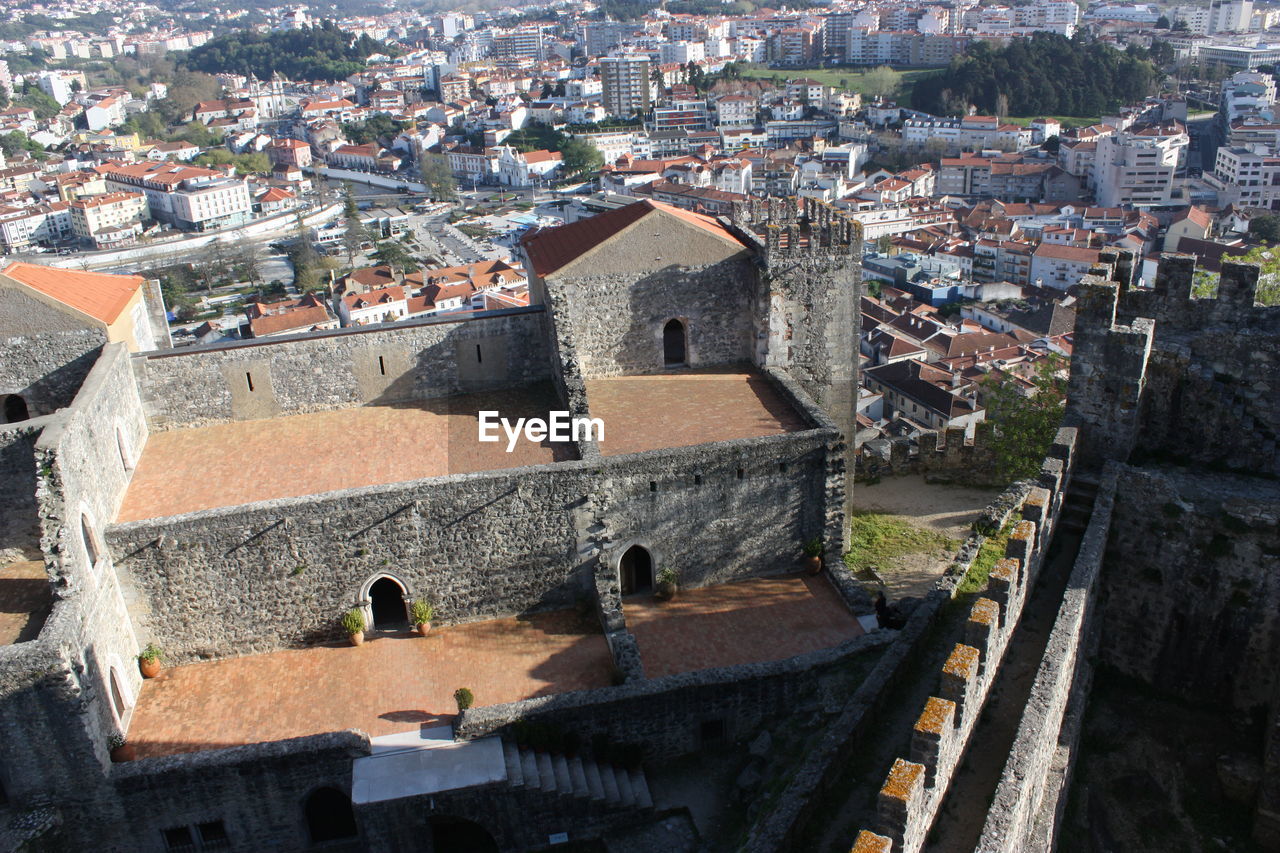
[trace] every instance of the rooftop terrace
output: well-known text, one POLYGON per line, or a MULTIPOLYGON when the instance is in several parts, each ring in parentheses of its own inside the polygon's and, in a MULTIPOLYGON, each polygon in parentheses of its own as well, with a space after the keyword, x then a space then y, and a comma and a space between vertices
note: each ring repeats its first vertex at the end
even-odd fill
POLYGON ((0 645, 10 645, 36 639, 52 608, 53 598, 47 573, 43 562, 39 560, 19 560, 6 563, 0 560, 0 645))
POLYGON ((457 713, 453 692, 462 685, 474 690, 476 705, 496 704, 561 692, 609 685, 613 660, 594 620, 583 623, 574 612, 557 612, 434 628, 426 639, 406 632, 377 635, 362 646, 326 645, 174 667, 144 683, 127 734, 141 757, 207 750, 355 728, 375 737, 413 730, 421 724, 457 713))
POLYGON ((605 440, 599 443, 604 456, 779 434, 807 428, 806 420, 785 401, 766 378, 754 372, 701 370, 638 376, 587 379, 586 388, 592 416, 603 420, 605 440))
POLYGON ((478 411, 497 410, 506 418, 544 416, 559 405, 550 384, 483 394, 472 394, 397 405, 377 405, 152 433, 147 440, 116 521, 124 522, 358 487, 406 482, 425 478, 546 463, 572 458, 571 445, 520 441, 509 454, 504 443, 478 443, 478 411))
MULTIPOLYGON (((154 432, 147 440, 116 521, 126 522, 337 490, 405 482, 440 476, 541 464, 575 458, 571 444, 519 441, 509 454, 506 441, 479 443, 477 412, 495 409, 503 418, 542 417, 561 407, 550 384, 482 394, 473 394, 391 406, 379 405, 154 432)), ((589 380, 587 385, 591 414, 605 423, 601 453, 612 455, 785 433, 807 427, 804 420, 761 375, 740 371, 685 371, 659 375, 589 380)))

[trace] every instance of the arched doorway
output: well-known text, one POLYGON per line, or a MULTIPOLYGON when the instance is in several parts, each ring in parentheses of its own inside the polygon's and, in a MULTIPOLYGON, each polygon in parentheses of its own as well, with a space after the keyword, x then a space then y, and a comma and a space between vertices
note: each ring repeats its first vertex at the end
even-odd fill
POLYGON ((681 366, 687 364, 687 351, 686 330, 684 325, 680 320, 672 319, 665 324, 663 331, 663 343, 664 365, 668 367, 681 366))
POLYGON ((15 394, 11 394, 5 397, 3 405, 4 422, 9 423, 13 423, 26 420, 30 418, 29 409, 25 400, 22 396, 15 394))
POLYGON ((342 792, 334 788, 324 787, 316 790, 307 798, 304 807, 310 841, 314 844, 357 836, 358 832, 350 799, 342 792))
POLYGON ((498 853, 499 848, 491 834, 480 825, 472 821, 444 816, 432 816, 429 822, 432 838, 432 848, 435 853, 498 853))
POLYGON ((622 594, 628 595, 652 590, 654 577, 652 556, 647 549, 639 545, 633 545, 623 554, 619 566, 621 578, 622 594))
POLYGON ((407 611, 403 587, 391 577, 382 577, 371 585, 369 595, 372 618, 372 627, 376 630, 388 630, 407 627, 408 622, 407 611))

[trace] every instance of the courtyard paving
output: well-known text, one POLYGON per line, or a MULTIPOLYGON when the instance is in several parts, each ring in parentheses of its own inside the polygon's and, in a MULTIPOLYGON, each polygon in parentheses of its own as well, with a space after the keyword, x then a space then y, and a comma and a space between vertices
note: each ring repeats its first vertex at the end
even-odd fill
POLYGON ((465 686, 473 690, 476 705, 491 705, 560 692, 608 686, 613 668, 610 653, 594 619, 583 621, 575 612, 563 611, 520 619, 508 618, 433 629, 426 639, 406 632, 380 636, 360 646, 328 645, 175 667, 144 683, 127 732, 140 757, 206 750, 356 728, 374 737, 412 730, 422 723, 436 722, 456 714, 455 689, 465 686))
POLYGON ((124 522, 350 488, 410 481, 424 478, 553 462, 573 457, 571 444, 519 442, 509 454, 504 443, 478 442, 478 411, 497 410, 505 417, 546 417, 547 411, 559 407, 550 384, 491 393, 466 395, 408 404, 370 406, 151 433, 146 443, 116 521, 124 522))
POLYGON ((865 633, 824 576, 792 576, 755 579, 697 589, 681 590, 673 600, 662 602, 647 594, 627 597, 623 602, 627 625, 637 640, 648 678, 716 667, 777 660, 838 645, 865 633))
POLYGON ((599 443, 602 455, 613 455, 744 438, 752 438, 806 429, 806 421, 780 396, 768 380, 755 372, 704 370, 637 376, 590 379, 585 383, 592 416, 603 420, 605 440, 599 443))
POLYGON ((47 573, 42 560, 18 560, 6 563, 0 562, 0 645, 9 645, 28 641, 36 638, 52 608, 53 598, 47 573))

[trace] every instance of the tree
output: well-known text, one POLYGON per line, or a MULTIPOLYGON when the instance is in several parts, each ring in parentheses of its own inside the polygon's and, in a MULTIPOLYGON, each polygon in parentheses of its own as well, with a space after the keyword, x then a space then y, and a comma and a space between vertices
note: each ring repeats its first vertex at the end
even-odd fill
POLYGON ((261 152, 248 152, 241 154, 235 154, 225 149, 213 149, 200 154, 193 162, 197 165, 209 167, 228 165, 234 166, 238 175, 257 174, 265 174, 271 172, 271 165, 268 156, 261 152))
POLYGON ((29 151, 36 160, 46 160, 48 155, 43 146, 31 139, 23 132, 15 130, 0 136, 0 148, 8 158, 21 151, 29 151))
POLYGON ((1280 243, 1280 216, 1273 214, 1266 214, 1253 217, 1249 222, 1248 233, 1260 242, 1272 245, 1280 243))
POLYGON ((351 182, 344 181, 344 215, 346 219, 346 225, 343 238, 343 245, 347 253, 348 265, 354 267, 355 255, 360 251, 362 246, 368 239, 368 233, 359 218, 359 213, 351 182))
POLYGON ((589 140, 571 139, 561 148, 562 162, 566 177, 587 177, 599 171, 605 165, 603 156, 596 146, 589 140))
MULTIPOLYGON (((1255 263, 1259 265, 1260 272, 1255 300, 1265 306, 1280 305, 1280 246, 1256 246, 1241 257, 1229 259, 1236 262, 1255 263)), ((1197 269, 1193 281, 1193 296, 1200 298, 1215 298, 1219 287, 1219 276, 1204 269, 1197 269)))
POLYGON ((321 281, 320 258, 313 244, 310 231, 306 226, 300 212, 296 216, 296 231, 295 238, 286 250, 294 269, 294 286, 302 293, 318 289, 321 281))
POLYGON ((1063 360, 1057 356, 1049 356, 1035 363, 1031 375, 1024 378, 1032 384, 1029 388, 1004 371, 991 372, 981 383, 981 393, 989 421, 993 428, 992 444, 998 476, 1011 480, 1034 476, 1055 436, 1064 414, 1067 378, 1063 360))
POLYGON ((410 272, 418 268, 418 263, 402 244, 395 240, 387 240, 377 245, 373 256, 377 263, 388 265, 403 272, 410 272))
POLYGON ((421 157, 419 167, 422 181, 427 187, 434 199, 438 201, 448 201, 456 199, 456 182, 447 157, 443 155, 424 152, 421 157))
POLYGON ((872 69, 864 74, 862 80, 862 88, 869 95, 877 99, 888 98, 897 92, 899 85, 899 74, 890 67, 882 65, 872 69))
POLYGON ((1155 25, 1157 29, 1170 29, 1171 25, 1170 20, 1166 15, 1161 15, 1157 20, 1155 25))
POLYGON ((22 87, 21 94, 17 100, 17 106, 26 107, 34 111, 37 119, 49 119, 57 115, 61 110, 61 106, 58 101, 29 82, 25 82, 22 87))
POLYGON ((877 251, 883 254, 888 254, 892 248, 892 235, 886 234, 877 239, 877 251))

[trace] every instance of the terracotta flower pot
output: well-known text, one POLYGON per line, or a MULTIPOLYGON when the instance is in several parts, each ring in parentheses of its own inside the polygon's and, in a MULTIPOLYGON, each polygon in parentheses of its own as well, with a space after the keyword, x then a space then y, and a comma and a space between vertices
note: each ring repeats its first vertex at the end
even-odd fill
POLYGON ((421 636, 426 637, 429 633, 431 629, 431 622, 423 622, 416 625, 416 629, 421 636))
POLYGON ((113 763, 123 763, 135 760, 136 756, 136 747, 130 743, 126 743, 120 746, 110 749, 110 758, 113 763))
POLYGON ((353 646, 359 646, 363 644, 364 640, 364 631, 356 632, 349 635, 350 640, 353 646))
POLYGON ((159 658, 139 658, 139 665, 140 671, 143 677, 149 679, 158 676, 162 670, 162 666, 159 658))
POLYGON ((807 573, 811 575, 817 575, 822 571, 823 565, 822 556, 811 556, 805 558, 805 564, 807 573))
POLYGON ((661 600, 669 600, 673 598, 677 591, 677 584, 672 582, 658 582, 655 588, 655 597, 661 600))

